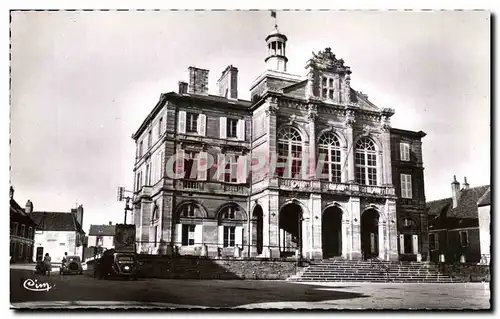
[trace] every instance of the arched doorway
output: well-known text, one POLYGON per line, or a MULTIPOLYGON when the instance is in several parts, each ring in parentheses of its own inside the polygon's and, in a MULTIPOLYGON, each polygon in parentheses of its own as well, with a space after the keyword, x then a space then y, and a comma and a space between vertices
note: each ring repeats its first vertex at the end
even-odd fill
POLYGON ((333 206, 328 208, 323 212, 322 219, 322 246, 323 258, 329 258, 342 255, 342 210, 338 207, 333 206))
POLYGON ((284 206, 279 213, 279 244, 281 256, 286 257, 294 256, 298 249, 301 256, 302 242, 301 226, 302 218, 302 209, 297 203, 291 203, 284 206))
POLYGON ((377 211, 373 209, 368 210, 364 211, 361 217, 361 247, 363 258, 366 259, 377 258, 379 254, 378 248, 379 244, 379 235, 378 231, 379 215, 377 211))
POLYGON ((252 234, 252 244, 256 247, 257 253, 258 255, 262 254, 263 248, 263 211, 261 206, 260 205, 256 205, 253 212, 253 218, 252 223, 253 221, 252 234))

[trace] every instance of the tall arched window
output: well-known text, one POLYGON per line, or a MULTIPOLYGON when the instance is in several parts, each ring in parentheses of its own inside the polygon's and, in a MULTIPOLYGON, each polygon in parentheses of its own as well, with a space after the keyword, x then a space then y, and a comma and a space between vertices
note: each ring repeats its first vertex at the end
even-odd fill
POLYGON ((355 159, 355 170, 356 180, 359 184, 366 185, 377 185, 377 157, 375 145, 372 140, 366 137, 362 137, 356 144, 355 159))
POLYGON ((299 174, 301 170, 302 158, 302 139, 298 130, 292 127, 288 126, 281 129, 278 133, 277 153, 278 153, 277 160, 278 164, 276 170, 276 175, 280 177, 295 178, 300 178, 299 174))
POLYGON ((322 134, 318 141, 319 155, 319 160, 321 160, 323 164, 321 179, 327 180, 336 183, 341 183, 341 173, 342 169, 341 156, 341 149, 339 140, 337 136, 331 132, 327 132, 322 134))
POLYGON ((243 239, 244 227, 246 220, 244 213, 237 205, 233 204, 228 204, 221 209, 218 214, 219 241, 219 245, 224 248, 229 247, 242 247, 243 243, 243 239))

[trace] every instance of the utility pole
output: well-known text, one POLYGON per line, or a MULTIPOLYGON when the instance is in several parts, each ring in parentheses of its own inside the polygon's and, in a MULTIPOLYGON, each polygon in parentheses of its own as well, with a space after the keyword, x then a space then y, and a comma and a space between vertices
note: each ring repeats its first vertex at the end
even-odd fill
POLYGON ((129 193, 133 194, 133 192, 131 191, 125 190, 125 187, 118 187, 117 196, 117 200, 120 201, 120 202, 125 200, 124 217, 124 224, 127 224, 127 211, 131 211, 133 210, 131 206, 129 206, 129 202, 133 198, 129 196, 125 196, 125 193, 129 193))

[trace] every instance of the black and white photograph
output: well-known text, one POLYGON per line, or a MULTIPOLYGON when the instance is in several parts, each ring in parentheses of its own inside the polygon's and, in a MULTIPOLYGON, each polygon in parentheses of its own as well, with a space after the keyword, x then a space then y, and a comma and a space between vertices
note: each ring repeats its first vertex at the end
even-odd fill
POLYGON ((492 218, 492 128, 491 124, 492 12, 485 10, 300 10, 271 9, 241 10, 80 10, 10 10, 9 152, 10 240, 9 296, 11 309, 157 309, 164 311, 181 309, 286 310, 491 310, 492 218))

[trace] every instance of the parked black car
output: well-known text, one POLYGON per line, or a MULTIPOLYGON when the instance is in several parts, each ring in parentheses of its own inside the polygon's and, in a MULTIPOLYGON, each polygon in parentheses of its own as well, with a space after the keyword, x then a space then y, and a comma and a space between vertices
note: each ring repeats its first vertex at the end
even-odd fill
POLYGON ((60 269, 60 273, 61 275, 70 274, 83 274, 83 268, 81 264, 81 261, 79 256, 67 256, 66 258, 66 262, 61 265, 60 269))
POLYGON ((94 277, 101 279, 108 277, 122 277, 129 278, 134 280, 138 280, 138 265, 137 261, 136 254, 132 252, 117 252, 113 249, 109 249, 104 252, 101 258, 97 259, 94 265, 94 277))

